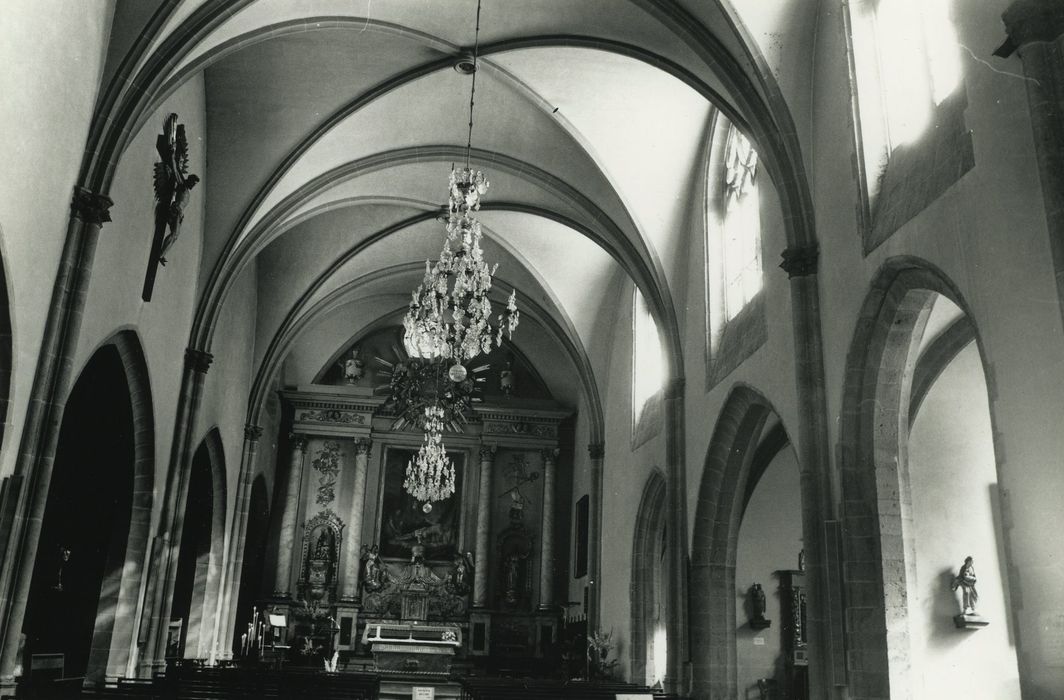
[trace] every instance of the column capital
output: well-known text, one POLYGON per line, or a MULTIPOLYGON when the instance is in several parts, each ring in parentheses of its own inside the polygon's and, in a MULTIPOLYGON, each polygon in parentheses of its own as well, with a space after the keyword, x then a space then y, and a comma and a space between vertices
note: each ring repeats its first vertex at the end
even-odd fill
POLYGON ((494 458, 497 451, 497 445, 493 444, 482 444, 479 449, 480 462, 492 461, 494 458))
POLYGON ((600 459, 604 458, 605 448, 604 442, 600 442, 598 443, 592 443, 588 445, 588 449, 591 459, 600 459))
POLYGON ((206 374, 213 360, 213 355, 205 351, 192 348, 186 348, 185 355, 185 364, 186 368, 201 374, 206 374))
POLYGON ((994 52, 994 56, 1007 57, 1023 45, 1034 42, 1051 42, 1064 35, 1064 6, 1057 0, 1015 0, 1001 16, 1008 36, 1005 43, 994 52))
POLYGON ((681 376, 667 381, 664 387, 663 396, 663 400, 678 399, 682 399, 685 394, 685 379, 681 376))
POLYGON ((305 453, 308 442, 308 438, 305 434, 294 432, 290 432, 288 436, 290 442, 294 450, 305 453))
POLYGON ((105 195, 99 194, 80 186, 75 186, 71 203, 71 209, 74 216, 86 223, 98 225, 111 221, 109 210, 114 201, 105 195))
POLYGON ((548 462, 556 462, 557 459, 560 453, 560 449, 556 447, 551 448, 543 448, 541 451, 541 455, 545 463, 548 462))
POLYGON ((353 440, 355 451, 355 455, 364 455, 369 456, 371 451, 372 443, 371 438, 359 437, 353 440))
POLYGON ((262 436, 263 428, 259 426, 251 424, 246 424, 244 428, 244 436, 246 441, 256 441, 262 436))
POLYGON ((787 248, 781 253, 782 261, 778 266, 788 273, 789 278, 809 276, 817 274, 819 251, 816 243, 804 246, 787 248))

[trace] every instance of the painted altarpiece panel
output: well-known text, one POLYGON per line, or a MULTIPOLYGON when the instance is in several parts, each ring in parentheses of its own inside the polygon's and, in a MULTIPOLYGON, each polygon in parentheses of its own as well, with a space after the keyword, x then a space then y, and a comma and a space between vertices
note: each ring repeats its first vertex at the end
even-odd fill
POLYGON ((386 559, 391 558, 408 560, 411 555, 411 546, 417 543, 419 537, 425 548, 425 559, 432 561, 453 561, 462 547, 463 496, 466 456, 463 452, 447 452, 456 469, 455 493, 446 500, 434 503, 431 510, 426 513, 419 502, 408 494, 403 487, 407 465, 418 454, 416 449, 389 446, 385 448, 383 468, 383 481, 380 504, 379 537, 380 555, 386 559))

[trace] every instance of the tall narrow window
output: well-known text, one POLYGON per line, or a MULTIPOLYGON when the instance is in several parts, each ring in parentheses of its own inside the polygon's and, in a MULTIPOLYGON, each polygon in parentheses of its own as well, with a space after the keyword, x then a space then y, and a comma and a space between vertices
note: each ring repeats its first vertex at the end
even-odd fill
POLYGON ((891 150, 918 137, 929 125, 934 107, 943 101, 957 87, 961 75, 955 34, 948 15, 948 0, 880 0, 871 12, 875 27, 879 74, 884 100, 888 143, 891 150))
POLYGON ((665 360, 657 327, 641 294, 636 289, 633 304, 633 412, 634 424, 638 423, 649 400, 663 387, 666 374, 665 360))
POLYGON ((734 318, 762 288, 759 199, 757 184, 757 154, 750 142, 738 129, 732 127, 729 132, 725 155, 723 234, 724 308, 727 321, 734 318))
POLYGON ((949 15, 950 0, 852 0, 850 4, 854 66, 858 85, 862 135, 869 169, 874 176, 898 146, 914 141, 927 130, 933 119, 935 108, 957 89, 961 81, 962 71, 957 36, 949 15))

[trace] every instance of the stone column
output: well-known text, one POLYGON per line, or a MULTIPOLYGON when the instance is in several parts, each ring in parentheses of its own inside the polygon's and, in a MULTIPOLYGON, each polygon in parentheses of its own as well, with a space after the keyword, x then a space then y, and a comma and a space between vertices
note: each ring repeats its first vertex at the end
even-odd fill
POLYGON ((690 660, 687 648, 688 635, 687 546, 686 486, 684 381, 673 377, 668 383, 663 394, 666 464, 666 533, 667 537, 666 556, 667 581, 666 614, 667 665, 664 683, 666 691, 680 695, 685 692, 686 667, 690 660))
POLYGON ((214 356, 205 351, 188 347, 185 354, 185 365, 180 392, 164 500, 159 520, 158 551, 150 572, 150 600, 146 601, 142 615, 149 616, 147 632, 148 638, 140 662, 143 671, 148 674, 165 670, 166 639, 171 610, 191 467, 193 430, 202 398, 204 380, 214 356))
POLYGON ((488 559, 491 519, 492 489, 492 476, 495 453, 497 449, 495 445, 482 445, 479 450, 480 464, 480 478, 477 511, 475 549, 475 572, 473 592, 473 605, 477 608, 483 608, 487 606, 489 570, 488 559))
MULTIPOLYGON (((834 685, 843 685, 846 677, 845 651, 842 646, 843 632, 841 597, 842 582, 838 565, 829 566, 825 524, 834 520, 834 501, 831 482, 823 351, 817 272, 819 252, 816 244, 785 249, 780 267, 787 272, 790 282, 794 339, 796 392, 799 403, 798 439, 794 442, 799 464, 802 517, 806 563, 805 585, 809 602, 806 627, 809 652, 809 677, 812 696, 822 696, 834 685)), ((863 682, 851 676, 850 681, 863 682)))
POLYGON ((1002 58, 1018 52, 1026 79, 1027 98, 1045 209, 1049 240, 1056 278, 1061 312, 1064 316, 1064 113, 1064 6, 1057 0, 1017 0, 1002 15, 1008 36, 1006 43, 994 53, 1002 58))
POLYGON ((542 450, 543 468, 543 483, 542 522, 540 550, 541 555, 540 578, 540 610, 551 610, 554 606, 554 491, 556 459, 560 451, 556 448, 542 450))
POLYGON ((603 479, 604 443, 593 443, 588 445, 590 460, 591 476, 589 506, 588 547, 588 607, 587 616, 589 633, 597 630, 600 623, 599 598, 599 583, 601 567, 601 526, 603 479))
MULTIPOLYGON (((1045 662, 1053 655, 1044 616, 1051 610, 1060 610, 1058 577, 1046 562, 1060 562, 1060 544, 1046 535, 1047 521, 1044 514, 1059 508, 1058 499, 1064 487, 1064 477, 1059 469, 1041 471, 1037 478, 1024 474, 1021 465, 999 462, 998 491, 1003 499, 1001 532, 1005 553, 1013 619, 1011 632, 1015 635, 1021 692, 1024 697, 1059 694, 1064 686, 1064 671, 1045 662)), ((1058 309, 1064 321, 1064 4, 1058 0, 1016 0, 1002 15, 1009 40, 995 55, 1007 55, 1014 50, 1022 62, 1033 139, 1058 298, 1058 309)), ((1004 70, 1012 74, 1016 69, 1010 65, 1004 70)))
POLYGON ((307 437, 293 433, 290 437, 291 452, 284 507, 279 537, 278 559, 274 585, 274 597, 287 598, 291 597, 291 576, 295 551, 295 542, 296 522, 299 511, 301 488, 307 443, 307 437))
POLYGON ((262 428, 256 425, 246 424, 244 430, 244 440, 240 467, 239 486, 235 515, 227 551, 228 554, 222 600, 219 609, 219 630, 221 649, 220 658, 229 659, 232 655, 232 646, 235 623, 235 606, 239 598, 239 591, 242 578, 243 558, 246 547, 246 535, 250 504, 250 494, 255 468, 255 459, 258 441, 262 433, 262 428))
POLYGON ((98 239, 102 224, 110 221, 109 210, 113 203, 107 196, 75 186, 66 238, 53 286, 52 301, 45 324, 16 463, 11 484, 22 484, 23 493, 10 496, 17 503, 10 530, 0 538, 0 620, 4 621, 0 633, 0 696, 14 688, 14 670, 18 662, 17 653, 59 434, 62 414, 71 381, 74 357, 98 239))
POLYGON ((354 442, 355 449, 354 468, 354 481, 352 489, 352 503, 346 527, 344 541, 343 574, 340 600, 348 602, 357 601, 360 569, 360 556, 362 541, 362 524, 364 509, 369 454, 372 442, 367 438, 356 438, 354 442))

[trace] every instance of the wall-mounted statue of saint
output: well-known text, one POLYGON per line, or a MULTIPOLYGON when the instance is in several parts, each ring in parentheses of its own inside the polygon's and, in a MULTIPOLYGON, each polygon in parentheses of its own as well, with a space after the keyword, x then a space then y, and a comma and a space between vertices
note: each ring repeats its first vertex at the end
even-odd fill
POLYGON ((951 590, 956 591, 959 587, 962 592, 962 615, 976 615, 976 604, 978 600, 978 594, 975 587, 977 582, 972 556, 967 556, 958 573, 953 579, 951 583, 951 590))

